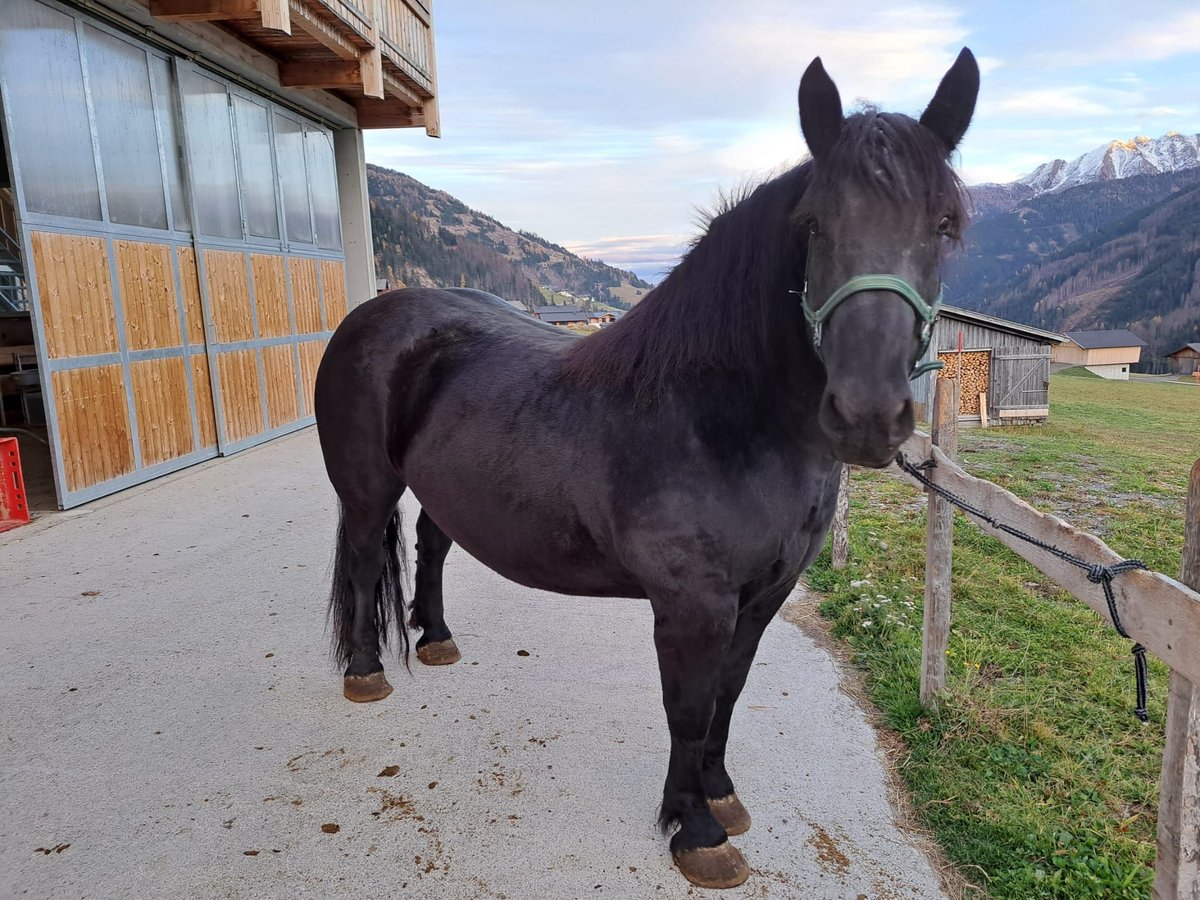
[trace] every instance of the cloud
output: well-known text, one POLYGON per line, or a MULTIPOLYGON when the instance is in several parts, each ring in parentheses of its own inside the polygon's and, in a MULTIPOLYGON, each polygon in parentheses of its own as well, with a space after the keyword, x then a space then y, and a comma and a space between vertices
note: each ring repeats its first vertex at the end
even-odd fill
POLYGON ((1150 24, 1141 21, 1125 35, 1119 46, 1120 57, 1159 60, 1181 54, 1200 52, 1200 11, 1193 10, 1181 13, 1172 20, 1150 24))
POLYGON ((985 111, 1016 113, 1039 116, 1080 115, 1105 115, 1111 112, 1112 106, 1091 97, 1096 92, 1088 86, 1074 86, 1041 88, 1017 92, 997 101, 982 104, 985 111))
POLYGON ((1076 36, 1076 46, 1033 54, 1031 61, 1046 67, 1077 68, 1116 61, 1125 64, 1147 61, 1159 61, 1182 55, 1200 53, 1200 11, 1187 9, 1165 20, 1148 14, 1131 19, 1122 15, 1096 17, 1091 21, 1081 21, 1081 33, 1076 36))

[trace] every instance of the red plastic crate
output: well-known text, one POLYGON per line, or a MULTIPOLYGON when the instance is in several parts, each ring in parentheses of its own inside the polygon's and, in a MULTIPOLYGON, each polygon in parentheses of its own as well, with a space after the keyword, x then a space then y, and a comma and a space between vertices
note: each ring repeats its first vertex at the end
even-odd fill
POLYGON ((29 522, 30 518, 24 485, 17 439, 0 437, 0 533, 29 522))

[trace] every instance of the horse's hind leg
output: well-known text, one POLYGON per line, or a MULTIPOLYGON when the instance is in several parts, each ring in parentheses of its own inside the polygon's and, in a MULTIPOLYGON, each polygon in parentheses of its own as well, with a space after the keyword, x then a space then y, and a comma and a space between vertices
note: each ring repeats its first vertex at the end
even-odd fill
POLYGON ((703 775, 705 794, 710 810, 729 835, 742 834, 750 828, 751 816, 738 797, 725 765, 726 748, 733 710, 743 689, 763 632, 792 590, 795 580, 789 580, 784 584, 750 599, 739 611, 736 628, 722 667, 713 719, 705 743, 703 763, 703 775))
POLYGON ((409 625, 424 630, 417 644, 417 658, 426 665, 448 665, 462 658, 444 618, 442 579, 444 562, 453 542, 422 509, 416 524, 418 561, 415 579, 415 593, 409 625))
POLYGON ((387 642, 390 622, 394 618, 407 653, 407 636, 403 621, 404 606, 400 557, 402 539, 397 494, 391 493, 385 498, 361 505, 342 504, 330 615, 333 621, 335 657, 345 666, 344 696, 357 703, 383 699, 393 691, 384 674, 380 653, 381 646, 387 642))

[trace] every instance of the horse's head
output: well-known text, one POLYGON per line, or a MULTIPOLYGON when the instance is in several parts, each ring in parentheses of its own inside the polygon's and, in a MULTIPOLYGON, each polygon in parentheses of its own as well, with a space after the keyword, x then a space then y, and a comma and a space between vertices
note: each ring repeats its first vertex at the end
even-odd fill
POLYGON ((961 186, 947 161, 971 121, 979 85, 979 71, 972 53, 964 48, 918 122, 904 115, 867 111, 844 118, 838 91, 818 58, 807 68, 798 90, 801 127, 813 159, 810 181, 796 214, 807 237, 806 282, 802 301, 828 377, 818 418, 837 456, 848 464, 886 466, 915 426, 909 381, 927 344, 941 289, 940 268, 946 244, 957 239, 966 222, 961 186))

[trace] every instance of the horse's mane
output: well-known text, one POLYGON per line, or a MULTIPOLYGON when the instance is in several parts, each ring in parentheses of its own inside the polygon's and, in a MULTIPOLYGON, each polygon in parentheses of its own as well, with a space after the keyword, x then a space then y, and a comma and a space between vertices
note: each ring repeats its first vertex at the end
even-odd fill
POLYGON ((640 398, 655 399, 671 384, 713 371, 736 373, 754 383, 777 377, 784 367, 815 359, 806 332, 800 298, 787 292, 803 288, 806 234, 793 217, 807 188, 855 183, 876 194, 902 202, 922 201, 933 211, 959 216, 965 226, 964 192, 936 137, 907 116, 866 111, 847 118, 838 142, 819 166, 809 160, 762 184, 723 198, 707 226, 669 276, 614 325, 573 345, 563 368, 566 378, 630 389, 640 398))
POLYGON ((931 215, 950 214, 965 228, 968 216, 967 206, 968 198, 962 182, 947 161, 945 148, 937 136, 906 115, 881 112, 869 106, 847 118, 837 142, 816 172, 815 186, 819 189, 849 184, 857 185, 878 196, 897 202, 923 202, 931 215))

